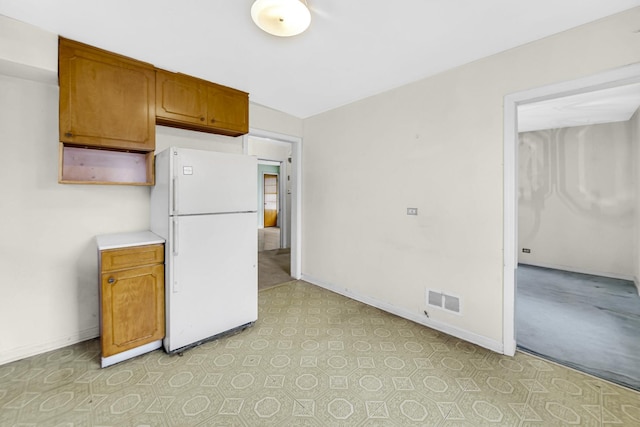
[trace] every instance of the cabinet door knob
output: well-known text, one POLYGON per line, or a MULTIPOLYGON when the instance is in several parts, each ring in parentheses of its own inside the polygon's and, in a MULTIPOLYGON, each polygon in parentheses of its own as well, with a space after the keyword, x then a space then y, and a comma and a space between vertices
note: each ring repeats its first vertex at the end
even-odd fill
POLYGON ((71 137, 74 135, 70 132, 66 132, 65 135, 67 137, 71 137))
POLYGON ((205 118, 204 117, 200 117, 201 122, 202 121, 205 121, 205 118))
POLYGON ((215 120, 213 117, 211 120, 211 123, 214 123, 215 121, 215 120))
POLYGON ((108 282, 110 284, 116 283, 115 282, 115 278, 113 277, 109 277, 108 282))

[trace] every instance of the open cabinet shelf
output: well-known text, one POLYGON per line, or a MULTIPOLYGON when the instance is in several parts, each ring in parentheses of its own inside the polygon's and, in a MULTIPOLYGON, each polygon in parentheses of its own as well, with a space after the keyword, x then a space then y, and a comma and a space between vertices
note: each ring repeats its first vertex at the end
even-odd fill
POLYGON ((85 147, 73 146, 60 143, 59 148, 59 183, 80 184, 110 184, 150 186, 154 185, 154 152, 138 152, 118 151, 85 147))

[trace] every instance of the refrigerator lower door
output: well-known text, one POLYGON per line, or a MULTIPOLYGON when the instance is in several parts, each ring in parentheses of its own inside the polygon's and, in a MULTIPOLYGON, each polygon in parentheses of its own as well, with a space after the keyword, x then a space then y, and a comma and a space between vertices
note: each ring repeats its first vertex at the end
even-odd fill
POLYGON ((169 277, 166 283, 166 334, 164 345, 166 351, 171 352, 197 344, 219 334, 257 321, 257 218, 255 213, 246 213, 182 216, 171 221, 168 273, 169 277))

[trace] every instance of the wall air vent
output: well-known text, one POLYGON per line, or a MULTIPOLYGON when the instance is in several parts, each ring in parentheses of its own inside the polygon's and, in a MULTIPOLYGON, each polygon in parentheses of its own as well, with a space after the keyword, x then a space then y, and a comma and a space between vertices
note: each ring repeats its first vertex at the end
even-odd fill
POLYGON ((458 313, 460 312, 460 301, 458 297, 454 297, 449 295, 443 295, 444 297, 444 309, 458 313))
POLYGON ((427 305, 431 307, 435 307, 451 312, 459 314, 461 310, 460 298, 452 295, 446 294, 440 291, 431 290, 427 289, 427 305))
POLYGON ((441 308, 443 303, 443 294, 441 293, 432 291, 428 291, 428 305, 439 307, 441 308))

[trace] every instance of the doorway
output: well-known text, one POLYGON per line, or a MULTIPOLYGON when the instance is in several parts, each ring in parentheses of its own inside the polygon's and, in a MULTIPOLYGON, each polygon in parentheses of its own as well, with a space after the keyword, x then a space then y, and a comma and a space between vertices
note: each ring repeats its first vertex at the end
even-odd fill
POLYGON ((258 279, 259 289, 263 289, 298 278, 299 266, 298 226, 299 222, 298 197, 299 187, 296 158, 298 154, 296 143, 249 135, 248 140, 248 154, 257 156, 259 160, 258 225, 259 248, 258 259, 258 279))
MULTIPOLYGON (((559 200, 584 217, 598 215, 613 223, 621 219, 612 217, 616 212, 610 212, 613 200, 605 200, 609 195, 592 191, 601 183, 595 184, 595 175, 587 173, 585 163, 591 161, 591 169, 599 167, 593 163, 607 151, 597 153, 585 152, 588 134, 595 128, 581 129, 574 124, 563 131, 561 126, 553 126, 556 130, 541 131, 529 136, 546 140, 538 144, 525 145, 525 150, 519 149, 520 139, 518 133, 519 114, 524 117, 523 109, 533 110, 547 101, 558 100, 584 94, 592 94, 640 83, 640 64, 626 67, 587 78, 505 96, 505 169, 504 181, 505 185, 504 276, 504 333, 503 342, 505 354, 515 354, 517 342, 516 314, 521 315, 525 313, 540 320, 548 316, 541 307, 546 309, 556 303, 560 308, 564 321, 555 328, 551 327, 546 333, 552 333, 576 319, 567 318, 571 306, 562 304, 567 297, 566 291, 557 292, 555 285, 561 277, 569 287, 582 283, 576 289, 583 293, 585 282, 597 282, 596 286, 586 293, 588 299, 598 295, 596 290, 609 285, 611 290, 620 283, 603 284, 593 277, 579 274, 595 271, 575 272, 581 269, 575 266, 572 273, 548 267, 566 266, 571 264, 566 258, 554 264, 518 269, 518 261, 531 261, 534 250, 525 243, 530 236, 522 236, 518 240, 518 199, 527 189, 519 184, 519 166, 532 161, 530 149, 539 150, 534 156, 544 156, 553 166, 545 169, 543 162, 529 163, 528 179, 537 174, 546 178, 538 181, 537 196, 530 193, 526 195, 531 200, 536 197, 542 198, 535 203, 548 208, 552 203, 553 193, 559 193, 559 200), (562 167, 566 165, 567 156, 570 152, 571 142, 565 144, 565 139, 572 134, 579 137, 574 141, 574 148, 579 145, 582 165, 573 183, 574 188, 567 192, 567 183, 562 167), (535 301, 539 303, 549 297, 549 302, 531 311, 530 301, 520 303, 515 296, 531 284, 525 282, 536 275, 540 282, 528 290, 539 293, 535 301), (545 281, 554 280, 554 287, 546 289, 545 281), (515 287, 518 280, 522 282, 522 289, 515 287), (545 185, 546 181, 553 182, 551 186, 545 185)), ((625 251, 636 255, 629 255, 629 265, 622 275, 627 279, 637 280, 640 263, 637 255, 639 239, 637 233, 630 227, 631 240, 625 251)), ((592 351, 604 354, 607 349, 616 353, 623 353, 631 348, 624 342, 609 344, 603 339, 602 346, 592 351)), ((626 200, 627 208, 634 212, 629 213, 637 224, 638 218, 637 201, 626 200)), ((539 218, 523 218, 526 227, 542 227, 539 218)), ((616 174, 616 169, 623 169, 623 163, 599 166, 610 173, 616 174)), ((556 234, 567 233, 575 224, 557 228, 556 234)), ((637 290, 627 281, 626 294, 631 289, 632 296, 637 297, 637 290)), ((627 149, 627 153, 637 165, 637 146, 633 154, 627 149)), ((604 102, 591 100, 591 109, 604 102)), ((554 250, 553 246, 548 246, 542 253, 546 254, 554 250)), ((566 336, 564 341, 572 341, 577 336, 566 336)), ((637 124, 634 144, 638 145, 637 124)), ((563 250, 570 258, 574 251, 563 250)), ((547 337, 540 333, 539 339, 544 341, 547 337)), ((638 121, 638 108, 637 104, 634 109, 638 121)), ((525 235, 529 230, 523 231, 521 223, 520 232, 525 235)), ((621 203, 619 199, 613 204, 619 207, 621 203)), ((634 174, 635 188, 639 181, 634 174)), ((587 333, 589 339, 593 341, 595 337, 587 333)), ((603 268, 596 268, 597 272, 602 272, 603 268)), ((581 321, 590 320, 588 316, 581 321)), ((595 261, 586 263, 595 265, 595 261)))
POLYGON ((288 245, 284 235, 290 226, 286 209, 286 204, 283 199, 286 192, 286 188, 280 188, 282 180, 279 178, 283 174, 286 176, 288 172, 284 162, 280 162, 271 160, 259 159, 258 164, 258 247, 259 252, 283 248, 286 248, 288 245))
POLYGON ((282 200, 280 188, 281 174, 287 175, 287 169, 283 162, 277 165, 274 161, 259 160, 259 167, 260 195, 259 205, 261 205, 261 221, 258 230, 258 289, 260 290, 293 280, 291 273, 290 261, 291 257, 290 249, 282 238, 281 230, 285 224, 282 205, 282 200))
POLYGON ((273 227, 278 227, 279 198, 278 185, 278 174, 265 173, 263 176, 263 224, 264 228, 273 227))

